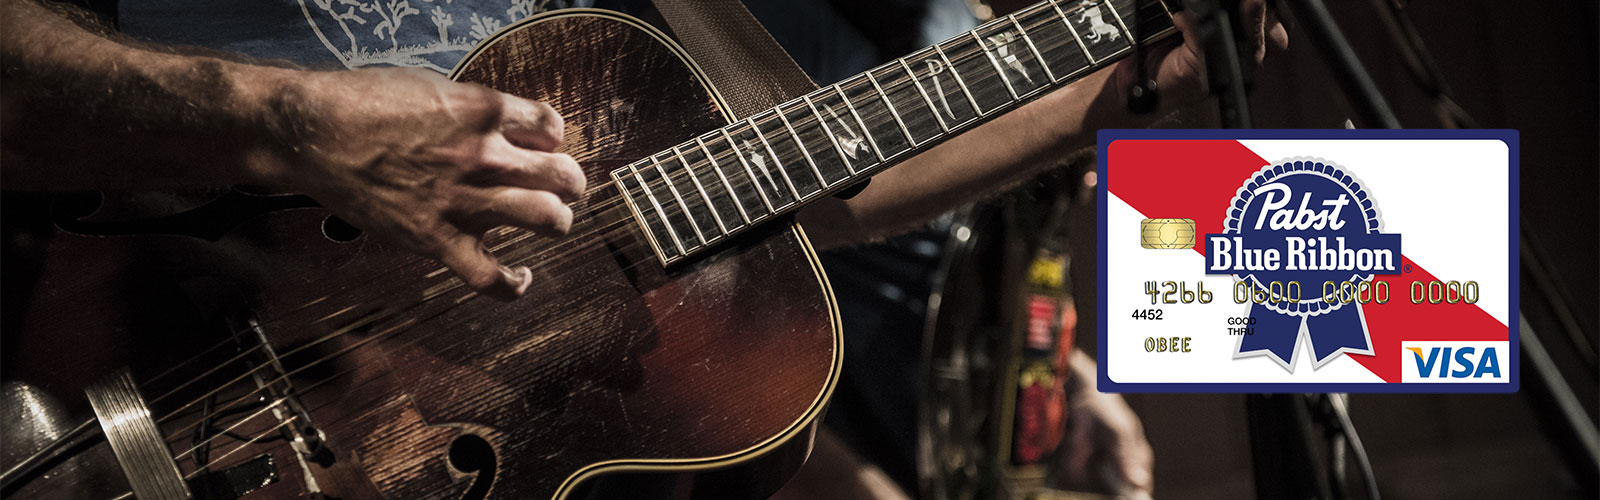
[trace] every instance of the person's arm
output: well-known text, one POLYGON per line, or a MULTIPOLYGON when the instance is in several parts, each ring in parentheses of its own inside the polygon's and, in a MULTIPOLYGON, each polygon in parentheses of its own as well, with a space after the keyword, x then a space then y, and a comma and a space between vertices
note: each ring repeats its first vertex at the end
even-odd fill
POLYGON ((1117 497, 1130 499, 1149 498, 1153 490, 1153 450, 1145 435, 1141 421, 1121 395, 1098 392, 1095 386, 1097 362, 1081 350, 1073 349, 1070 354, 1069 375, 1066 389, 1067 405, 1066 440, 1061 446, 1065 450, 1057 465, 1065 482, 1079 487, 1096 485, 1109 488, 1117 497))
MULTIPOLYGON (((862 192, 847 200, 834 198, 815 202, 797 214, 812 243, 823 249, 872 240, 911 228, 937 215, 1004 190, 1030 178, 1056 160, 1093 145, 1099 128, 1130 128, 1144 126, 1154 119, 1205 96, 1203 66, 1191 16, 1182 12, 1173 19, 1185 42, 1168 52, 1152 54, 1162 109, 1144 116, 1131 115, 1126 108, 1125 93, 1135 79, 1135 61, 1127 60, 1099 71, 947 141, 880 174, 862 192)), ((1247 0, 1244 7, 1255 25, 1255 61, 1260 64, 1269 45, 1284 49, 1288 38, 1281 23, 1266 11, 1264 0, 1247 0)))
POLYGON ((443 262, 473 288, 501 298, 516 297, 529 286, 529 270, 504 268, 481 248, 482 231, 507 223, 549 233, 565 233, 573 216, 566 204, 582 194, 585 177, 568 155, 551 153, 563 141, 562 120, 549 106, 450 80, 427 70, 394 69, 318 72, 245 63, 211 56, 180 54, 127 42, 72 21, 64 11, 25 0, 0 0, 0 58, 4 83, 0 87, 0 167, 5 189, 50 191, 104 189, 144 189, 250 185, 308 194, 344 219, 385 241, 443 262))

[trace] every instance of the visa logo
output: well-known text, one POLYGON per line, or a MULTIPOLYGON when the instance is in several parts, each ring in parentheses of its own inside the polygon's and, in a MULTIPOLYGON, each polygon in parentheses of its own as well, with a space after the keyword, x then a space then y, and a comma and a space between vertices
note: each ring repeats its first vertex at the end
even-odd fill
POLYGON ((1508 342, 1402 342, 1402 382, 1487 382, 1510 381, 1506 376, 1509 361, 1508 342))

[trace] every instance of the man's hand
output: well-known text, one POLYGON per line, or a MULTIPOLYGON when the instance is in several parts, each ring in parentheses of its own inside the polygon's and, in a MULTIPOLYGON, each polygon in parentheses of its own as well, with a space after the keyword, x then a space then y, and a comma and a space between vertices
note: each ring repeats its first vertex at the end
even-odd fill
POLYGON ((1070 364, 1074 384, 1068 391, 1068 409, 1065 458, 1062 464, 1069 485, 1102 485, 1121 498, 1150 498, 1153 486, 1153 451, 1146 438, 1139 418, 1119 395, 1102 393, 1093 386, 1096 375, 1096 362, 1082 352, 1074 350, 1070 364))
POLYGON ((371 69, 345 72, 307 73, 308 79, 285 90, 275 108, 283 122, 279 155, 270 155, 254 170, 269 184, 308 194, 345 220, 384 241, 442 262, 474 289, 503 300, 517 297, 529 286, 531 273, 525 266, 514 270, 503 266, 481 246, 481 235, 499 225, 519 226, 545 234, 564 234, 571 226, 573 213, 566 203, 577 200, 586 188, 583 172, 570 156, 553 152, 563 141, 563 121, 549 105, 507 95, 476 85, 452 82, 434 72, 416 69, 371 69))
MULTIPOLYGON (((1208 93, 1204 53, 1197 20, 1191 11, 1182 11, 1173 16, 1174 25, 1182 35, 1183 43, 1157 58, 1149 76, 1155 78, 1157 90, 1167 99, 1181 105, 1197 101, 1208 93)), ((1287 49, 1288 41, 1287 31, 1275 13, 1269 11, 1264 0, 1244 0, 1239 7, 1246 24, 1244 31, 1252 34, 1244 42, 1253 55, 1253 65, 1263 64, 1269 48, 1279 51, 1287 49)), ((1132 67, 1141 61, 1127 60, 1120 64, 1117 73, 1120 85, 1115 89, 1125 93, 1135 82, 1136 68, 1132 67)), ((1241 64, 1251 64, 1251 61, 1241 60, 1241 64)))
POLYGON ((7 189, 50 191, 83 190, 159 190, 251 184, 308 194, 340 217, 384 241, 441 261, 475 290, 506 300, 525 292, 532 276, 528 269, 507 269, 481 248, 481 234, 497 225, 514 225, 551 235, 567 232, 574 216, 566 204, 581 197, 586 179, 571 157, 553 152, 562 143, 562 120, 549 106, 448 79, 426 70, 392 69, 312 72, 154 50, 122 40, 61 6, 46 7, 29 0, 0 0, 0 64, 6 83, 0 87, 0 151, 7 189))

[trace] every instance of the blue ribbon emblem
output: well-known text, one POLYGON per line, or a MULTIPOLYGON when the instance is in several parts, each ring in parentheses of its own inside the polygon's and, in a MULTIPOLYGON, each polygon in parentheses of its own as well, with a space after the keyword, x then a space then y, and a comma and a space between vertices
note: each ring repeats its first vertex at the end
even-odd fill
POLYGON ((1223 233, 1205 235, 1207 274, 1231 274, 1253 287, 1252 299, 1265 294, 1266 300, 1249 302, 1246 314, 1254 321, 1251 335, 1241 336, 1234 357, 1267 356, 1292 371, 1301 337, 1309 342, 1317 368, 1346 352, 1372 355, 1371 341, 1361 301, 1353 300, 1355 287, 1377 274, 1397 274, 1400 257, 1400 234, 1381 234, 1382 222, 1372 200, 1356 178, 1327 162, 1298 160, 1267 166, 1252 176, 1236 193, 1229 206, 1223 233), (1341 283, 1351 283, 1341 291, 1341 283))

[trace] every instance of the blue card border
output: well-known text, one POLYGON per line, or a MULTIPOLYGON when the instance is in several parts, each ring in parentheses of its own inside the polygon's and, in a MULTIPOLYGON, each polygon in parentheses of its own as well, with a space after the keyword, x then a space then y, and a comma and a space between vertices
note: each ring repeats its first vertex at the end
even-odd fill
POLYGON ((1103 129, 1097 133, 1097 253, 1098 363, 1097 389, 1102 392, 1125 393, 1320 393, 1335 392, 1358 393, 1513 393, 1520 389, 1519 356, 1520 352, 1519 155, 1519 132, 1512 129, 1125 129, 1103 129), (1393 139, 1500 140, 1508 146, 1509 172, 1509 273, 1511 289, 1508 322, 1508 338, 1510 345, 1510 379, 1508 383, 1129 383, 1117 383, 1110 380, 1107 371, 1108 320, 1106 243, 1108 190, 1107 151, 1111 142, 1125 139, 1252 140, 1277 139, 1393 139))

